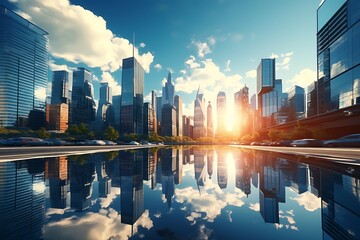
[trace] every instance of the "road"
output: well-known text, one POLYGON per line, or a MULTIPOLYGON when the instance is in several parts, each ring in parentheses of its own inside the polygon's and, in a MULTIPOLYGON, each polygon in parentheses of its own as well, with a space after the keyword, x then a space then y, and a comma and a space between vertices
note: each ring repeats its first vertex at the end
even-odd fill
POLYGON ((147 148, 156 147, 156 145, 138 145, 140 146, 132 145, 116 145, 114 146, 63 146, 29 147, 0 147, 0 162, 5 162, 18 160, 29 159, 64 156, 73 155, 90 154, 100 152, 104 152, 124 150, 135 149, 147 148))
POLYGON ((327 159, 335 162, 356 165, 360 165, 360 148, 326 148, 304 147, 283 147, 263 146, 259 146, 231 145, 237 147, 248 149, 281 153, 298 155, 306 157, 314 157, 327 159))

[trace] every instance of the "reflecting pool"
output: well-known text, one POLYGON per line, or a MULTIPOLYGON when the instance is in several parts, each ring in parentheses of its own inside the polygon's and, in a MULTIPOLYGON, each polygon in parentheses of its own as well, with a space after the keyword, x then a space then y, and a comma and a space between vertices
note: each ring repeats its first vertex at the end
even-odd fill
POLYGON ((299 156, 252 151, 228 147, 181 147, 112 152, 87 155, 80 155, 0 163, 0 239, 190 239, 360 239, 360 168, 354 166, 337 164, 323 159, 305 158, 299 156))

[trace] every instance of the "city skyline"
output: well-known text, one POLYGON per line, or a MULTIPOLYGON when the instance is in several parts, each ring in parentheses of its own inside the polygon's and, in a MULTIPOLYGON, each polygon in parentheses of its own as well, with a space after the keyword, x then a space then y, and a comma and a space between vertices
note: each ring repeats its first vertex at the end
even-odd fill
MULTIPOLYGON (((136 32, 135 53, 145 70, 144 95, 146 101, 150 101, 151 90, 155 90, 160 97, 168 71, 172 72, 175 91, 183 100, 184 105, 183 114, 193 115, 193 103, 199 84, 206 101, 216 102, 216 96, 219 91, 224 91, 227 95, 231 96, 246 84, 249 88, 250 96, 255 93, 256 79, 255 69, 261 58, 272 57, 276 58, 277 78, 283 79, 284 91, 296 84, 305 87, 307 83, 296 81, 296 76, 303 76, 303 80, 311 82, 316 80, 316 11, 320 2, 305 4, 298 2, 284 5, 284 1, 271 2, 273 12, 265 14, 259 0, 243 5, 234 1, 222 1, 200 2, 190 6, 188 2, 175 2, 171 4, 160 1, 148 8, 146 2, 127 3, 120 6, 115 2, 105 6, 83 1, 47 1, 46 4, 39 1, 10 1, 19 8, 16 12, 48 31, 51 58, 49 67, 53 70, 63 70, 86 66, 94 75, 95 98, 99 100, 100 81, 107 80, 113 89, 113 95, 119 94, 121 82, 121 60, 132 55, 133 32, 136 32), (301 21, 291 14, 297 8, 296 15, 303 16, 301 21), (130 16, 134 16, 134 22, 124 21, 130 16), (121 14, 113 13, 117 6, 121 14), (57 16, 57 20, 48 18, 47 16, 57 16), (257 21, 243 21, 254 17, 257 21), (259 15, 248 10, 259 10, 259 15), (269 34, 269 25, 275 26, 269 34), (220 14, 229 10, 231 14, 220 14), (60 19, 64 24, 58 25, 60 19), (141 19, 150 21, 145 23, 141 19), (141 7, 135 8, 138 3, 141 7), (98 39, 90 42, 89 39, 98 39), (289 26, 285 28, 280 24, 289 26), (70 25, 71 20, 74 24, 70 25), (101 43, 102 47, 97 46, 101 43)), ((232 97, 228 107, 233 106, 232 97)), ((2 0, 1 3, 9 5, 7 1, 2 0)))

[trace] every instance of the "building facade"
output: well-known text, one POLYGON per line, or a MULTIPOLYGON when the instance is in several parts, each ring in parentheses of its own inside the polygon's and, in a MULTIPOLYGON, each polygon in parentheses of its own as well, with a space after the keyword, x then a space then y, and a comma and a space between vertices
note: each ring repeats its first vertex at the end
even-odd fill
POLYGON ((108 82, 103 82, 99 84, 101 85, 100 88, 99 95, 98 114, 97 114, 100 119, 102 118, 102 109, 103 105, 111 105, 112 103, 112 91, 111 87, 110 87, 108 82))
POLYGON ((176 110, 174 106, 169 104, 165 104, 162 108, 162 120, 161 135, 164 136, 176 136, 177 132, 176 123, 176 110))
POLYGON ((244 87, 234 94, 235 120, 233 128, 234 129, 234 133, 239 136, 242 135, 249 133, 251 131, 249 127, 249 121, 251 121, 250 116, 249 94, 249 89, 246 85, 244 87))
POLYGON ((290 121, 303 118, 305 117, 305 92, 304 88, 301 87, 296 85, 288 90, 288 116, 287 120, 290 121))
POLYGON ((360 104, 360 13, 359 15, 360 3, 358 0, 325 0, 317 10, 317 59, 318 65, 317 94, 318 114, 326 113, 354 105, 360 104))
POLYGON ((72 73, 69 72, 65 70, 60 70, 58 71, 53 71, 52 80, 51 105, 52 104, 59 104, 63 103, 70 104, 71 99, 72 77, 72 73))
POLYGON ((158 122, 157 105, 158 107, 157 102, 157 95, 155 91, 152 91, 151 94, 151 103, 153 110, 154 126, 154 132, 157 133, 158 133, 158 126, 159 124, 158 122))
POLYGON ((154 117, 154 110, 151 104, 151 103, 146 102, 145 104, 144 102, 144 107, 143 111, 144 115, 144 127, 143 125, 144 134, 145 136, 149 136, 153 133, 155 132, 155 125, 156 125, 154 117))
POLYGON ((207 135, 208 137, 212 137, 214 136, 213 119, 212 106, 210 101, 208 102, 207 111, 207 135))
POLYGON ((131 57, 123 60, 122 74, 121 103, 120 132, 120 134, 127 134, 134 133, 139 135, 143 135, 143 106, 144 76, 144 70, 140 63, 133 57, 131 57))
POLYGON ((5 127, 21 127, 26 125, 31 110, 36 110, 41 111, 45 114, 45 108, 46 94, 48 75, 48 33, 32 23, 26 20, 12 11, 0 5, 0 37, 1 35, 0 47, 0 126, 5 127))
POLYGON ((227 119, 227 111, 226 100, 226 96, 225 92, 220 91, 217 96, 217 127, 216 134, 219 135, 224 134, 227 128, 226 123, 227 119))
POLYGON ((113 125, 115 129, 119 131, 120 129, 120 119, 121 99, 121 95, 116 95, 112 97, 112 101, 113 117, 113 125))
POLYGON ((171 72, 168 73, 167 83, 166 81, 165 85, 162 90, 162 105, 168 104, 173 105, 174 105, 174 96, 175 90, 174 85, 171 80, 171 72))
POLYGON ((68 119, 69 105, 65 103, 60 103, 62 104, 55 104, 47 105, 46 110, 46 124, 48 129, 57 131, 64 132, 68 129, 68 123, 69 123, 68 119))
POLYGON ((174 98, 174 104, 176 111, 176 136, 182 136, 183 134, 183 130, 182 113, 182 100, 180 96, 176 95, 174 98))
POLYGON ((198 90, 194 104, 194 122, 193 135, 194 139, 207 136, 207 128, 206 130, 207 123, 206 116, 205 103, 205 99, 202 93, 200 95, 198 90))

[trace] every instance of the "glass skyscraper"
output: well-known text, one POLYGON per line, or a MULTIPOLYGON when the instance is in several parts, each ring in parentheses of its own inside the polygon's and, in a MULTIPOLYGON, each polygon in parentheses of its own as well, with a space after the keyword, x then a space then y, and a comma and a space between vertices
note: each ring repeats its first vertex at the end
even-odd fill
POLYGON ((193 135, 194 139, 207 136, 207 128, 206 130, 207 122, 206 114, 205 99, 203 95, 204 94, 199 94, 199 89, 194 103, 194 120, 193 135))
POLYGON ((69 104, 71 100, 71 90, 70 90, 72 86, 69 84, 72 84, 72 74, 67 71, 63 70, 59 70, 61 71, 53 71, 52 80, 51 105, 52 104, 59 104, 64 103, 69 104))
POLYGON ((288 119, 286 120, 290 121, 302 118, 306 117, 305 116, 305 89, 296 85, 295 86, 288 90, 288 119))
POLYGON ((217 128, 216 133, 217 135, 222 134, 223 134, 226 129, 226 119, 227 115, 226 102, 226 96, 225 92, 220 91, 217 96, 217 128))
POLYGON ((360 104, 360 9, 360 0, 325 0, 318 9, 317 14, 317 23, 318 27, 317 36, 318 81, 317 83, 318 101, 318 114, 329 112, 354 105, 360 104))
POLYGON ((143 107, 144 75, 144 70, 140 63, 133 57, 129 57, 131 58, 123 59, 122 76, 122 81, 121 96, 122 94, 121 103, 120 132, 120 134, 127 134, 134 133, 139 135, 143 135, 143 107))
POLYGON ((46 93, 48 74, 48 43, 47 32, 8 9, 0 5, 0 100, 0 126, 5 127, 20 126, 26 123, 31 110, 38 110, 45 113, 45 107, 46 93))

